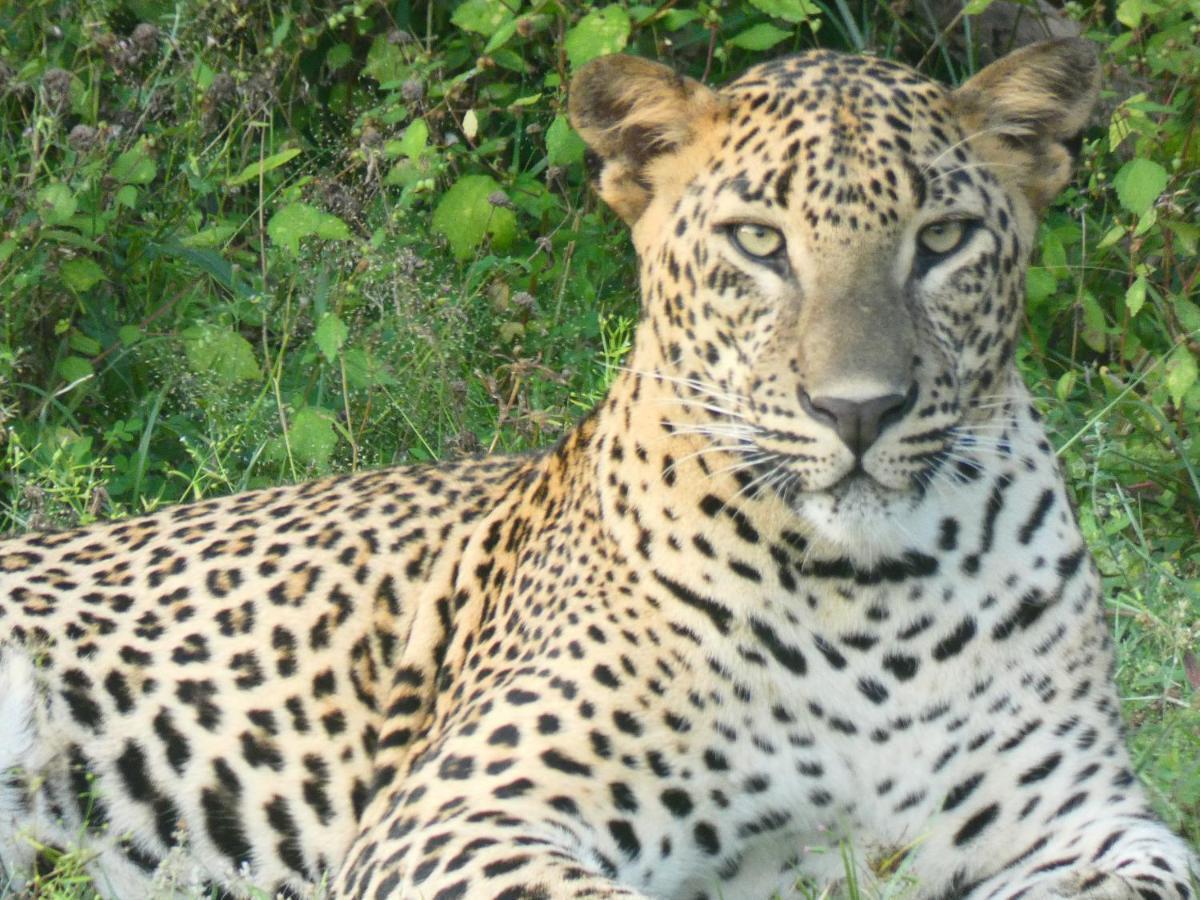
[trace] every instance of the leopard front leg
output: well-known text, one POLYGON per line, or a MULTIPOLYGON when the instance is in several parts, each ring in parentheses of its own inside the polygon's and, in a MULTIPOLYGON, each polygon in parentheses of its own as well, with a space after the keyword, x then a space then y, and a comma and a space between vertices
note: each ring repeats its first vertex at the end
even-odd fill
POLYGON ((464 784, 464 793, 428 804, 429 792, 422 786, 384 791, 375 799, 334 884, 333 896, 362 898, 419 897, 431 900, 567 900, 571 898, 626 898, 630 900, 648 900, 647 895, 621 885, 604 872, 605 861, 581 850, 585 843, 575 828, 523 817, 470 791, 464 784))
POLYGON ((1200 867, 1184 842, 1148 816, 1129 814, 1109 819, 1080 821, 1070 832, 1064 832, 977 886, 969 894, 970 900, 1142 900, 1195 900, 1200 867))

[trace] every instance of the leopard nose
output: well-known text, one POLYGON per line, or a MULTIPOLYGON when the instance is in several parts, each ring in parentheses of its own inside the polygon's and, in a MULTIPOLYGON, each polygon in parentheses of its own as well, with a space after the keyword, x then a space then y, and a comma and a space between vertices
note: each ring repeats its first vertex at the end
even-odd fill
POLYGON ((856 400, 827 396, 810 397, 806 392, 802 392, 801 400, 806 412, 818 421, 834 429, 840 438, 857 458, 861 458, 885 429, 897 421, 912 408, 916 399, 916 388, 914 384, 906 394, 893 393, 878 396, 864 400, 856 400))

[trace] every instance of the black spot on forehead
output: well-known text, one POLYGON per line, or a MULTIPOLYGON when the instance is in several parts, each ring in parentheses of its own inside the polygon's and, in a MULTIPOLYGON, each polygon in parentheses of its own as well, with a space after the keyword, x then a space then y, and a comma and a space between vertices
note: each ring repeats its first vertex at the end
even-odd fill
POLYGON ((921 207, 930 198, 930 182, 938 177, 943 157, 948 168, 964 163, 962 152, 948 153, 962 137, 950 116, 947 89, 900 64, 861 56, 847 56, 828 51, 816 51, 759 64, 723 89, 731 101, 730 131, 723 148, 734 151, 736 175, 718 189, 732 189, 745 201, 765 200, 793 209, 814 227, 848 226, 857 231, 894 227, 903 208, 921 207))

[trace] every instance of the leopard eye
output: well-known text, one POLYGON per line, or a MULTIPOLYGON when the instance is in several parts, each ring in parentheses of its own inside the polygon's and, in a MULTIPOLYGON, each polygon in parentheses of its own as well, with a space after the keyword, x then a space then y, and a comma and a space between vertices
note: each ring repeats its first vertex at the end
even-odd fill
POLYGON ((730 233, 735 245, 745 254, 756 259, 767 259, 773 257, 783 248, 784 242, 782 234, 777 230, 768 226, 754 223, 742 223, 731 228, 730 233))
POLYGON ((945 255, 957 249, 963 242, 968 232, 967 224, 961 220, 948 220, 933 223, 922 228, 918 235, 918 240, 923 251, 937 255, 945 255))

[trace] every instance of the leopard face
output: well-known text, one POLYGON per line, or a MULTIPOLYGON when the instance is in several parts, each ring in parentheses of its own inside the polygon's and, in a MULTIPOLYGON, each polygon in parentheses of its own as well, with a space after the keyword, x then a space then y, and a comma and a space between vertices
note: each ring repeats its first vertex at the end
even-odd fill
MULTIPOLYGON (((680 402, 698 417, 690 426, 733 454, 752 491, 775 491, 824 538, 846 552, 870 559, 896 550, 904 542, 905 525, 928 492, 973 476, 996 440, 986 422, 1011 381, 1027 259, 1041 199, 1065 176, 1059 143, 1027 139, 1018 127, 996 128, 976 114, 972 84, 953 92, 900 65, 863 57, 813 53, 756 66, 717 94, 671 81, 664 90, 686 94, 685 111, 653 136, 643 104, 620 125, 624 95, 577 109, 576 124, 600 146, 614 145, 597 178, 603 194, 630 221, 640 258, 646 321, 635 360, 675 386, 680 402), (1043 175, 1031 170, 1035 156, 1044 162, 1043 175)), ((1068 110, 1062 127, 1081 122, 1068 110)))

